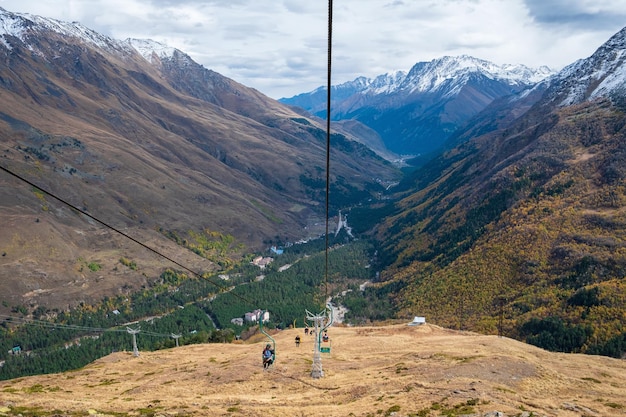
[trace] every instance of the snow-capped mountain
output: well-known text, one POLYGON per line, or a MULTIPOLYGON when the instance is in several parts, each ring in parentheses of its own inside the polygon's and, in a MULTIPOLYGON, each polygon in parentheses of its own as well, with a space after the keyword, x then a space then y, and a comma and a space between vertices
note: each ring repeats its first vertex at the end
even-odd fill
MULTIPOLYGON (((331 117, 335 120, 355 119, 363 123, 378 132, 389 149, 399 154, 418 154, 437 150, 456 129, 471 117, 481 111, 495 99, 520 92, 555 73, 546 66, 535 69, 520 65, 497 65, 488 61, 463 55, 456 57, 447 56, 427 62, 421 62, 414 65, 409 72, 397 71, 370 78, 362 77, 332 87, 331 117)), ((326 87, 321 87, 311 92, 279 100, 284 103, 302 108, 318 116, 326 117, 326 87)))
POLYGON ((615 93, 619 93, 623 96, 626 89, 626 28, 623 28, 600 47, 588 58, 579 60, 571 64, 558 73, 545 81, 550 87, 546 94, 546 99, 562 107, 600 98, 611 98, 615 93))
POLYGON ((73 38, 78 38, 85 42, 89 43, 101 48, 111 50, 125 50, 129 47, 124 43, 101 34, 88 28, 77 22, 67 22, 26 13, 16 13, 10 12, 0 7, 0 42, 10 50, 12 39, 16 39, 24 43, 28 44, 33 52, 38 52, 36 45, 28 41, 44 33, 55 33, 61 36, 73 38))
MULTIPOLYGON (((188 54, 159 42, 148 39, 133 39, 117 40, 99 33, 77 22, 67 22, 26 13, 16 13, 0 8, 0 47, 10 51, 14 48, 25 48, 40 59, 44 60, 61 71, 67 71, 69 64, 60 58, 71 56, 74 48, 72 60, 77 61, 72 76, 78 79, 86 75, 81 71, 93 71, 88 78, 105 78, 96 68, 96 63, 87 64, 86 52, 90 49, 96 50, 101 54, 113 59, 122 61, 127 65, 134 65, 136 70, 142 72, 146 63, 154 68, 177 90, 196 98, 219 105, 230 106, 229 110, 241 111, 245 100, 232 98, 246 96, 237 91, 246 87, 196 63, 188 54)), ((275 103, 255 90, 249 89, 268 111, 275 110, 275 103)))
POLYGON ((117 40, 99 33, 77 22, 67 22, 31 14, 10 12, 0 7, 0 43, 11 50, 12 42, 19 41, 27 45, 29 49, 41 56, 47 56, 37 45, 40 37, 48 38, 52 33, 67 38, 73 38, 101 49, 123 55, 138 53, 150 63, 157 64, 157 60, 170 59, 176 56, 192 61, 188 55, 177 49, 149 39, 135 39, 117 40))
POLYGON ((470 120, 464 128, 453 134, 445 146, 452 147, 472 138, 510 125, 517 118, 529 112, 537 121, 549 114, 554 113, 565 107, 598 100, 607 99, 621 108, 626 108, 626 28, 623 28, 597 49, 590 57, 578 60, 546 78, 534 86, 504 100, 495 101, 483 111, 470 120))
POLYGON ((533 69, 520 64, 499 66, 488 61, 465 55, 455 57, 446 56, 427 63, 418 63, 413 67, 399 87, 399 90, 414 92, 434 92, 446 86, 450 80, 456 80, 455 87, 445 93, 452 96, 473 74, 479 74, 489 79, 502 82, 509 85, 526 87, 535 84, 555 72, 544 66, 537 69, 533 69))
MULTIPOLYGON (((520 64, 499 66, 488 61, 465 55, 456 57, 447 56, 427 62, 416 63, 409 73, 399 70, 381 75, 374 78, 360 77, 352 81, 333 86, 333 93, 345 91, 370 95, 389 94, 404 92, 434 92, 441 88, 448 80, 455 79, 459 80, 473 73, 479 73, 488 78, 504 82, 511 85, 532 85, 556 73, 545 66, 535 69, 520 64)), ((322 86, 309 93, 299 95, 313 94, 326 91, 326 87, 322 86)), ((285 98, 281 100, 287 103, 290 99, 285 98)))

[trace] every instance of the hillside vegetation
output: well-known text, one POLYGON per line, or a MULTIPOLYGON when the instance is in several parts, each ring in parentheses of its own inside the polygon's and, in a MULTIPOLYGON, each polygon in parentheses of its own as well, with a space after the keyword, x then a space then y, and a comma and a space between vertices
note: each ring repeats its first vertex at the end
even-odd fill
POLYGON ((394 291, 400 316, 424 315, 437 324, 458 329, 467 329, 494 334, 501 333, 554 350, 608 354, 619 357, 626 351, 626 334, 623 325, 626 318, 626 167, 626 117, 621 109, 602 101, 561 109, 548 116, 531 113, 508 129, 485 136, 449 152, 416 173, 412 184, 420 191, 409 193, 395 206, 396 214, 389 217, 379 229, 383 262, 390 265, 382 279, 400 290, 394 291))

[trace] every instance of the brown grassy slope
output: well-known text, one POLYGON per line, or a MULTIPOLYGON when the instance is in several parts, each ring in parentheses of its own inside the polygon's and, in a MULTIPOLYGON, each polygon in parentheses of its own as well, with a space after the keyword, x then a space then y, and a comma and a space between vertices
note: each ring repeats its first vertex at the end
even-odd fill
POLYGON ((542 416, 626 416, 626 389, 623 385, 626 362, 605 357, 552 353, 510 339, 449 330, 428 324, 418 327, 396 324, 382 327, 330 328, 332 347, 331 355, 322 357, 325 376, 317 380, 310 377, 313 337, 305 336, 299 349, 292 342, 301 329, 285 330, 275 335, 277 347, 277 361, 273 369, 264 372, 259 362, 264 340, 245 344, 216 344, 194 345, 154 352, 141 352, 138 358, 128 352, 114 353, 76 371, 53 375, 45 375, 0 382, 0 415, 11 415, 16 408, 54 410, 56 416, 99 415, 118 415, 202 416, 213 415, 277 416, 348 416, 387 415, 406 416, 410 415, 441 416, 444 409, 457 409, 445 415, 482 415, 496 410, 513 417, 526 411, 542 416))

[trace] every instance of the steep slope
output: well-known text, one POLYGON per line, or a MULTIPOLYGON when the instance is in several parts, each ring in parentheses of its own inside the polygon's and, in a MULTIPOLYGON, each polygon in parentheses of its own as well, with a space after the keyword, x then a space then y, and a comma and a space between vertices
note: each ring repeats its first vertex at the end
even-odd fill
MULTIPOLYGON (((1 166, 110 225, 202 271, 228 265, 231 256, 265 248, 269 242, 292 241, 320 233, 313 226, 320 221, 324 205, 325 133, 323 127, 257 92, 195 64, 185 53, 148 42, 112 40, 78 24, 0 10, 0 96, 1 166), (173 247, 173 236, 203 257, 173 247), (202 237, 194 240, 189 230, 202 237)), ((143 248, 72 211, 67 206, 2 171, 0 178, 1 230, 0 269, 3 309, 21 305, 36 306, 41 303, 62 308, 109 293, 136 289, 157 278, 164 265, 172 265, 143 248), (136 269, 120 265, 120 258, 137 263, 136 269)), ((368 149, 342 135, 332 135, 332 210, 360 200, 379 188, 378 179, 396 176, 396 170, 368 149)))
POLYGON ((332 343, 330 355, 322 354, 324 378, 311 379, 312 337, 303 335, 302 329, 286 330, 273 335, 277 342, 277 363, 266 372, 260 364, 260 354, 265 342, 261 340, 245 344, 214 344, 194 345, 153 352, 141 352, 138 358, 128 352, 115 352, 81 369, 67 373, 22 378, 0 382, 0 413, 7 416, 36 415, 50 409, 58 417, 91 416, 164 415, 204 416, 209 415, 282 416, 365 416, 378 415, 419 416, 557 416, 564 417, 621 415, 625 406, 626 390, 621 382, 626 368, 624 361, 597 356, 551 353, 510 339, 449 330, 427 324, 416 327, 397 324, 378 327, 332 327, 329 332, 332 343), (293 342, 296 335, 301 335, 303 341, 299 349, 293 342))
POLYGON ((623 60, 625 31, 621 31, 591 57, 568 68, 550 80, 541 99, 528 110, 518 108, 511 102, 510 112, 524 115, 517 117, 510 114, 495 123, 491 111, 482 126, 488 133, 459 145, 417 172, 410 187, 415 187, 420 191, 407 193, 397 206, 397 214, 389 218, 379 230, 383 257, 390 267, 384 276, 404 288, 398 293, 397 304, 404 315, 423 314, 442 325, 492 332, 503 331, 509 335, 533 341, 547 348, 621 355, 624 337, 622 324, 626 308, 624 271, 626 267, 626 190, 626 168, 626 117, 622 105, 624 98, 623 60))
POLYGON ((546 80, 546 83, 550 85, 550 89, 547 93, 544 101, 545 105, 567 106, 600 98, 610 97, 614 103, 623 105, 623 99, 626 88, 626 27, 613 36, 604 44, 589 58, 575 62, 567 67, 552 79, 546 80))
MULTIPOLYGON (((416 154, 433 152, 440 149, 445 141, 467 120, 481 111, 495 100, 527 89, 552 73, 545 67, 536 70, 520 65, 498 66, 490 62, 467 56, 444 57, 428 62, 417 63, 408 73, 400 72, 382 75, 372 80, 362 77, 350 82, 333 87, 332 92, 333 97, 331 111, 333 120, 353 119, 361 122, 378 132, 388 149, 398 154, 416 154)), ((324 96, 327 88, 321 87, 314 91, 289 98, 280 99, 284 103, 300 107, 325 118, 324 96)))

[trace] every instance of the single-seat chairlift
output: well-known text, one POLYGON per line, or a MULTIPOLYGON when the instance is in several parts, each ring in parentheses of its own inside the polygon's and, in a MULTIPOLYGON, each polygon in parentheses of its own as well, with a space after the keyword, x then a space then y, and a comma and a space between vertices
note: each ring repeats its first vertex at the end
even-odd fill
POLYGON ((272 364, 275 363, 276 357, 276 343, 269 333, 266 332, 263 327, 263 319, 265 315, 265 311, 262 311, 261 316, 259 320, 259 326, 260 332, 266 336, 267 337, 269 342, 271 342, 272 348, 272 364))
POLYGON ((330 340, 327 335, 327 328, 331 327, 334 322, 334 311, 330 302, 327 306, 329 313, 329 319, 326 325, 320 330, 318 336, 317 334, 318 340, 318 346, 320 346, 320 353, 326 353, 330 354, 331 350, 331 345, 330 340))

